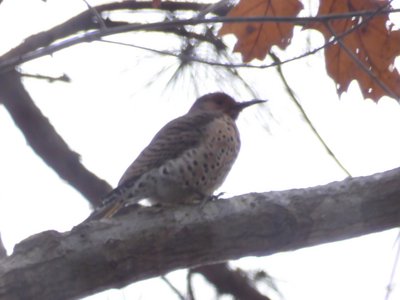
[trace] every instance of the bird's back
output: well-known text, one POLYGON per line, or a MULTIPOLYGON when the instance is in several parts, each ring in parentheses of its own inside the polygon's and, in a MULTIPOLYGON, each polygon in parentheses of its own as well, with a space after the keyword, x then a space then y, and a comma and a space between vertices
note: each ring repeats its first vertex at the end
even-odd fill
POLYGON ((240 142, 237 128, 233 120, 224 114, 216 112, 203 112, 199 113, 188 114, 174 120, 163 127, 122 176, 119 185, 124 186, 125 184, 137 186, 136 195, 130 195, 134 197, 149 198, 154 202, 166 203, 175 202, 192 202, 193 198, 201 198, 211 195, 222 183, 229 171, 239 151, 240 142), (139 186, 143 189, 139 192, 139 186))

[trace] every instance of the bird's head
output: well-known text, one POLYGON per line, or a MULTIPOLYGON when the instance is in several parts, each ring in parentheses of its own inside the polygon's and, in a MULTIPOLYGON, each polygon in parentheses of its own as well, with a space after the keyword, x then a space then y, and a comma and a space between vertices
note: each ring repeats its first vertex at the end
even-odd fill
POLYGON ((226 94, 221 92, 217 92, 208 94, 207 94, 197 99, 189 111, 190 113, 204 111, 211 112, 215 111, 218 112, 222 112, 228 115, 235 120, 238 116, 241 111, 245 108, 255 104, 266 102, 265 100, 260 100, 256 99, 245 102, 236 102, 233 98, 226 94))

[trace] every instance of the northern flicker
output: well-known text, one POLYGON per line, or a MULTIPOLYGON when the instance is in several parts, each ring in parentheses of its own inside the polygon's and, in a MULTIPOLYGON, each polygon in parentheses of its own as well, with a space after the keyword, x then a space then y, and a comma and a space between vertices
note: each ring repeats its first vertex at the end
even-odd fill
POLYGON ((245 108, 255 104, 265 102, 261 100, 253 100, 246 102, 237 102, 225 93, 218 92, 205 95, 197 99, 187 114, 171 121, 163 127, 125 172, 119 182, 118 187, 105 197, 103 206, 97 209, 87 220, 91 220, 111 217, 122 207, 128 204, 136 203, 143 199, 147 199, 153 204, 165 205, 200 202, 212 196, 213 192, 223 183, 239 153, 240 145, 240 137, 235 122, 240 112, 245 108))

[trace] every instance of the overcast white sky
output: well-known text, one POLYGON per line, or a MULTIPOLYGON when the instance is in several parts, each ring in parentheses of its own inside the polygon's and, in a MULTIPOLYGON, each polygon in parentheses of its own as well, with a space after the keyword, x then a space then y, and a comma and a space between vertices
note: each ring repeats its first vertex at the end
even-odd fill
MULTIPOLYGON (((183 78, 177 86, 164 92, 163 87, 173 69, 158 77, 153 86, 146 88, 145 84, 165 65, 174 65, 174 58, 160 58, 133 48, 95 42, 76 46, 26 64, 22 67, 25 72, 57 76, 65 73, 72 79, 71 83, 50 83, 35 79, 27 79, 23 81, 36 103, 73 150, 81 154, 83 163, 93 172, 115 185, 125 169, 159 129, 168 121, 186 112, 196 97, 191 79, 183 78)), ((239 159, 221 190, 227 192, 227 196, 254 191, 281 190, 298 187, 307 187, 344 179, 345 175, 316 139, 287 95, 276 73, 268 70, 241 70, 241 74, 250 84, 257 95, 270 101, 262 107, 247 109, 238 122, 242 138, 242 149, 239 159)), ((382 99, 378 104, 362 99, 356 83, 351 84, 350 91, 338 99, 333 83, 325 74, 323 52, 314 56, 284 66, 284 71, 290 84, 322 136, 353 176, 367 175, 400 166, 400 107, 393 99, 382 99)), ((264 258, 245 258, 233 263, 244 269, 263 269, 276 278, 286 300, 348 299, 383 300, 394 259, 398 229, 354 239, 275 255, 264 258)), ((49 229, 65 231, 82 221, 91 212, 88 203, 73 189, 67 185, 33 153, 3 107, 0 105, 0 180, 3 184, 0 190, 0 231, 10 254, 14 244, 30 235, 49 229)), ((63 21, 86 8, 82 0, 49 0, 45 3, 41 1, 4 0, 0 7, 0 53, 4 52, 17 45, 25 37, 63 21)), ((91 297, 91 299, 153 299, 162 293, 164 300, 177 298, 162 281, 155 279, 135 284, 121 291, 112 291, 91 297)), ((240 84, 230 79, 216 80, 211 70, 201 67, 197 76, 201 94, 221 89, 242 100, 249 100, 252 96, 241 87, 237 94, 233 87, 240 84)), ((292 46, 282 54, 282 59, 298 54, 306 48, 304 42, 311 32, 297 30, 292 46)), ((154 37, 150 40, 138 35, 123 36, 125 41, 153 47, 154 37)), ((195 280, 202 287, 198 299, 212 299, 215 293, 206 286, 199 275, 195 280)), ((184 270, 168 275, 172 282, 184 290, 184 270)), ((312 44, 319 45, 323 38, 314 32, 311 36, 312 44)), ((395 285, 391 299, 399 299, 400 291, 395 285)), ((173 42, 165 40, 165 48, 180 47, 173 42)))

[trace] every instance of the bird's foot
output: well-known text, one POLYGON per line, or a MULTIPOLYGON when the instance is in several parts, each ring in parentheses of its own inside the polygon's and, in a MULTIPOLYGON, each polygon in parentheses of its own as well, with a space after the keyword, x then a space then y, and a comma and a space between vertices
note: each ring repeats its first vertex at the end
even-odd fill
POLYGON ((221 199, 221 196, 225 194, 225 192, 222 192, 218 193, 219 194, 209 196, 209 201, 213 201, 221 199))
POLYGON ((201 207, 204 207, 205 204, 209 202, 221 199, 221 196, 226 193, 225 192, 221 192, 215 195, 207 196, 204 197, 202 202, 201 203, 201 207))

